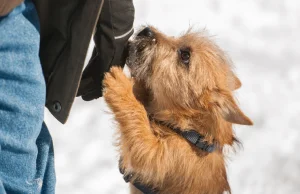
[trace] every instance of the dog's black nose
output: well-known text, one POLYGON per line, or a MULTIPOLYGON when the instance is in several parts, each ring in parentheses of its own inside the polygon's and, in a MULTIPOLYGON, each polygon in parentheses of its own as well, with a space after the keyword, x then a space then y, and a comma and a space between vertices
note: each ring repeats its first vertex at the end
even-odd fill
POLYGON ((151 38, 154 37, 154 34, 152 30, 148 27, 145 28, 140 32, 136 35, 142 37, 147 37, 151 38))

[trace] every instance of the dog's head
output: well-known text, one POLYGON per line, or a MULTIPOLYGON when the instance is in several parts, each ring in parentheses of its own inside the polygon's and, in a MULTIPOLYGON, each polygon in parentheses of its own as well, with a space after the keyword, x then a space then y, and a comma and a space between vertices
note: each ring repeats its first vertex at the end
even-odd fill
POLYGON ((178 38, 172 37, 168 37, 152 27, 146 27, 138 33, 129 46, 129 56, 127 60, 127 64, 131 71, 132 76, 138 81, 143 83, 153 96, 153 100, 157 102, 160 107, 168 108, 177 107, 184 109, 198 109, 207 110, 215 114, 219 115, 227 121, 233 123, 248 125, 252 124, 251 120, 239 109, 232 95, 232 91, 240 87, 241 83, 231 69, 230 61, 221 49, 216 45, 203 33, 189 32, 178 38))

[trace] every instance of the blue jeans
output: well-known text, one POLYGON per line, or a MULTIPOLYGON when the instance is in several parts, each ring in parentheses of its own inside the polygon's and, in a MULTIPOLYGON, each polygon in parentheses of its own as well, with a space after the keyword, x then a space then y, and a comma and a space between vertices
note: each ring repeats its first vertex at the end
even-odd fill
POLYGON ((42 193, 46 194, 55 192, 55 181, 54 160, 52 140, 48 130, 46 126, 43 122, 44 118, 44 109, 46 92, 46 88, 39 57, 39 23, 36 11, 33 4, 30 0, 24 0, 26 1, 17 7, 8 15, 4 17, 0 17, 0 194, 11 193, 29 194, 42 193))

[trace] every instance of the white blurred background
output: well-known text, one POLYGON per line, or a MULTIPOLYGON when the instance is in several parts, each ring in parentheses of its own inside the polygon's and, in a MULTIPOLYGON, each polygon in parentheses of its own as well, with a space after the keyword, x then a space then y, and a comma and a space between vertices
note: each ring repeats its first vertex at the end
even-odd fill
MULTIPOLYGON (((233 194, 300 194, 300 154, 298 153, 300 145, 300 85, 300 43, 299 39, 300 29, 300 1, 294 0, 229 0, 225 1, 217 0, 134 0, 136 11, 135 28, 147 24, 153 25, 169 35, 179 35, 191 25, 196 29, 206 28, 218 43, 231 57, 236 67, 236 72, 244 85, 236 93, 243 111, 255 122, 254 127, 235 126, 235 131, 245 147, 230 157, 228 164, 228 172, 233 194)), ((77 194, 128 194, 128 185, 124 183, 117 166, 118 155, 113 145, 114 139, 113 135, 115 131, 111 116, 102 98, 87 103, 78 98, 75 102, 67 124, 62 126, 46 110, 46 121, 54 140, 56 162, 57 184, 57 194, 64 194, 68 193, 77 194)))

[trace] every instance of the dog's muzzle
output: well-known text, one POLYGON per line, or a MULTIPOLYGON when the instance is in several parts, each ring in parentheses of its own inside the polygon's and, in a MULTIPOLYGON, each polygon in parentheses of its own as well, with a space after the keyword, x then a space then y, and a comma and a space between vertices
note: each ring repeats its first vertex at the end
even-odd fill
POLYGON ((141 37, 154 38, 154 33, 149 27, 145 27, 144 29, 137 34, 137 37, 141 37))

